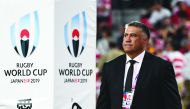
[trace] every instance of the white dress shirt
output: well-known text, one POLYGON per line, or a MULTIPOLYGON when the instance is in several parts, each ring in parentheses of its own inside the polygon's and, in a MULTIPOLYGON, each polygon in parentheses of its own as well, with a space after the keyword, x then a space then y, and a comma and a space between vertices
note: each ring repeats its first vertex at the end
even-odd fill
MULTIPOLYGON (((133 76, 132 87, 133 91, 135 88, 139 73, 142 63, 145 53, 145 51, 143 51, 143 52, 133 59, 134 60, 137 62, 134 64, 133 76)), ((125 69, 124 82, 122 83, 124 83, 123 87, 124 85, 123 89, 125 89, 125 82, 127 77, 127 73, 130 66, 130 64, 129 60, 133 60, 127 55, 126 56, 126 62, 125 69)))

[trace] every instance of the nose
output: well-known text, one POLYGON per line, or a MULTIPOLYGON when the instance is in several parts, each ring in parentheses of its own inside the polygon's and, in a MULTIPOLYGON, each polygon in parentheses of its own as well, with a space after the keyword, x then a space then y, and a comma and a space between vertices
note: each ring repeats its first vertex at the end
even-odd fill
POLYGON ((123 39, 123 41, 128 42, 132 41, 131 40, 130 36, 128 35, 129 36, 125 36, 123 39))

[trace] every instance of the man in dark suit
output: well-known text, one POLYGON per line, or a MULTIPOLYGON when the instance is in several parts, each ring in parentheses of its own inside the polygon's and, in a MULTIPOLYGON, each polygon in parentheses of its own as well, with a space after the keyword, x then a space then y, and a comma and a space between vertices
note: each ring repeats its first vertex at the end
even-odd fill
POLYGON ((143 24, 139 22, 130 22, 125 28, 123 40, 123 48, 126 54, 120 56, 113 60, 109 62, 105 63, 102 72, 102 82, 100 90, 100 94, 97 103, 96 109, 182 109, 180 96, 179 95, 177 84, 175 78, 175 74, 173 69, 172 64, 145 51, 147 46, 150 35, 149 29, 143 24), (132 76, 130 75, 133 71, 132 76))

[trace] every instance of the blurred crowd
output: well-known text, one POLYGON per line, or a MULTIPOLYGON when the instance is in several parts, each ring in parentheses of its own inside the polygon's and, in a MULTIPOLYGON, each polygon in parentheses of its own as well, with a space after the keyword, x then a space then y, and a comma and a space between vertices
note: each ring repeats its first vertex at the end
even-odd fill
MULTIPOLYGON (((142 8, 143 11, 141 11, 139 21, 145 24, 149 27, 151 31, 151 35, 149 47, 148 46, 147 51, 164 59, 171 62, 173 65, 175 72, 180 94, 182 99, 183 109, 190 109, 190 0, 167 0, 170 2, 165 3, 164 1, 158 0, 149 0, 149 4, 146 8, 142 8)), ((116 17, 111 15, 112 9, 112 5, 111 0, 97 0, 97 12, 98 10, 97 17, 97 48, 96 52, 97 68, 97 97, 99 93, 99 88, 101 83, 100 78, 101 80, 101 72, 103 63, 108 61, 124 53, 121 46, 122 40, 122 36, 124 29, 123 27, 119 30, 121 34, 120 36, 112 36, 112 17, 116 17)), ((139 1, 135 0, 133 1, 139 1)))

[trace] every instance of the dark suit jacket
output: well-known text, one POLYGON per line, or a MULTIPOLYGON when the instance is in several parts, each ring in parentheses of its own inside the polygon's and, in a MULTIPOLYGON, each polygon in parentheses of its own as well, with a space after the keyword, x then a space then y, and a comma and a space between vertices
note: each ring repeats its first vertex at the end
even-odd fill
MULTIPOLYGON (((171 63, 168 62, 162 59, 152 55, 146 52, 141 66, 137 82, 132 105, 131 109, 182 109, 181 102, 180 98, 173 68, 171 63)), ((102 82, 100 90, 100 94, 97 102, 97 106, 96 109, 121 109, 122 107, 123 86, 125 69, 126 59, 126 55, 123 55, 107 63, 105 63, 103 68, 102 75, 102 82)))

